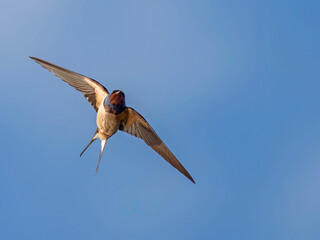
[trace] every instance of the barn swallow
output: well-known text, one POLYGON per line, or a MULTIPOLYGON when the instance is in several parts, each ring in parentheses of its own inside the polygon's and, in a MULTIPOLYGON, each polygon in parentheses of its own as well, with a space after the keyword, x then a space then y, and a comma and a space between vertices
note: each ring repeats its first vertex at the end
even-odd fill
POLYGON ((131 107, 127 107, 125 101, 125 94, 120 90, 115 90, 110 94, 106 88, 96 81, 90 78, 50 63, 35 57, 29 57, 79 91, 81 91, 96 111, 97 113, 97 129, 88 145, 85 148, 80 155, 80 157, 95 140, 99 138, 101 141, 101 147, 100 154, 96 170, 97 173, 101 159, 107 140, 119 130, 130 134, 141 139, 167 161, 194 183, 195 182, 189 173, 177 159, 164 143, 145 119, 131 107))

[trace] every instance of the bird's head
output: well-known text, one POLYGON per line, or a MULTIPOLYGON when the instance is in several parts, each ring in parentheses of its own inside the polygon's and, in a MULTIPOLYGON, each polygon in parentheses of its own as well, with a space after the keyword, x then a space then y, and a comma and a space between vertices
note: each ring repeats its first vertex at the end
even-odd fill
POLYGON ((122 91, 118 90, 114 90, 111 94, 107 94, 109 95, 104 99, 104 106, 106 111, 116 114, 118 114, 122 112, 126 106, 125 103, 125 95, 122 91))

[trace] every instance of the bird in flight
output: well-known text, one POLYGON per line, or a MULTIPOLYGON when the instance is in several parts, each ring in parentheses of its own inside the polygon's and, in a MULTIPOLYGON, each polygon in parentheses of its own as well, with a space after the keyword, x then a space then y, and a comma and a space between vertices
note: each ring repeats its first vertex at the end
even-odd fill
POLYGON ((143 117, 131 107, 126 107, 125 100, 125 94, 119 90, 115 90, 110 94, 106 88, 96 81, 90 78, 34 57, 29 57, 79 91, 81 91, 96 111, 97 113, 97 128, 90 142, 82 152, 80 158, 93 141, 99 138, 101 141, 101 149, 96 171, 97 173, 101 159, 107 140, 119 130, 126 132, 141 139, 174 167, 178 170, 194 183, 195 182, 189 173, 177 159, 160 138, 153 129, 143 117))

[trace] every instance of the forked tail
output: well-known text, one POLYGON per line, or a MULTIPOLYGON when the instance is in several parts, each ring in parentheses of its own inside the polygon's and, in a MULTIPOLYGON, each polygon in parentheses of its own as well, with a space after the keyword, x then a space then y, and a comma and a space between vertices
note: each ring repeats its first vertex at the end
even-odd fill
POLYGON ((98 129, 97 129, 93 136, 91 140, 84 150, 82 152, 80 155, 81 158, 82 155, 87 149, 91 144, 92 143, 98 138, 98 129))

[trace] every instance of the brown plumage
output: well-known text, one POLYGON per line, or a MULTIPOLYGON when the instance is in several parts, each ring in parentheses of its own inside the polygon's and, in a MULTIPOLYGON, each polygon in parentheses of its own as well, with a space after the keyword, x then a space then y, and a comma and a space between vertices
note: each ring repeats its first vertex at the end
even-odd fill
POLYGON ((90 142, 80 155, 81 156, 90 145, 94 141, 99 138, 101 141, 101 149, 98 164, 96 170, 96 174, 98 169, 102 154, 108 139, 119 130, 126 132, 141 139, 174 167, 178 170, 194 183, 195 183, 193 179, 189 173, 177 159, 160 138, 145 119, 137 112, 133 109, 125 106, 125 94, 119 90, 116 90, 109 94, 108 90, 95 80, 50 63, 35 57, 30 57, 42 66, 78 90, 81 91, 97 112, 97 125, 98 127, 93 137, 90 142))

